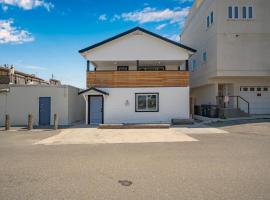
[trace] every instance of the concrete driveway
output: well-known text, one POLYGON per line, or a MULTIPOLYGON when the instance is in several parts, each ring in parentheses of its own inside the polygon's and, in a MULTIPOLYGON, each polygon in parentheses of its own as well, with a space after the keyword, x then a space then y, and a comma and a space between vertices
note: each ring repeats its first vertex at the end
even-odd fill
POLYGON ((59 134, 40 141, 34 144, 54 145, 63 144, 101 144, 126 143, 139 143, 162 142, 193 142, 198 140, 186 134, 203 134, 224 133, 228 133, 225 131, 217 128, 205 127, 207 126, 201 127, 192 126, 190 127, 178 127, 167 129, 102 129, 86 127, 84 128, 75 128, 63 129, 59 134))

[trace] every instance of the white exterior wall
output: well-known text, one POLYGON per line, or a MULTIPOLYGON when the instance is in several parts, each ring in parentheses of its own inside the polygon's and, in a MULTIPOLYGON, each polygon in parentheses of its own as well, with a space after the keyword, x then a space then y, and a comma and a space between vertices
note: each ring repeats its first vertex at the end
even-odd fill
POLYGON ((103 88, 101 89, 109 93, 109 96, 104 95, 104 123, 170 123, 172 118, 187 119, 189 118, 189 87, 163 87, 155 88, 150 88, 103 88), (159 112, 135 112, 135 93, 159 93, 159 112), (126 101, 130 102, 126 105, 126 101))
MULTIPOLYGON (((231 85, 233 94, 230 95, 243 95, 239 91, 240 86, 270 86, 270 61, 269 57, 270 53, 270 11, 269 13, 270 4, 269 0, 215 0, 196 0, 188 17, 181 36, 181 42, 186 45, 191 46, 198 50, 196 54, 192 56, 190 60, 196 59, 197 65, 197 70, 190 72, 190 79, 191 95, 196 97, 197 104, 210 102, 213 103, 213 99, 218 95, 217 85, 222 83, 231 85), (242 6, 253 6, 253 20, 242 19, 242 6), (239 12, 239 20, 228 19, 228 6, 238 6, 239 12), (207 29, 207 17, 212 10, 214 14, 214 23, 207 29), (203 63, 202 58, 203 51, 207 51, 207 62, 203 63)), ((257 101, 257 97, 249 98, 251 111, 259 104, 263 104, 262 107, 269 111, 268 101, 267 97, 262 96, 262 102, 257 101)))
POLYGON ((217 84, 208 84, 210 85, 205 85, 200 87, 194 88, 191 91, 190 95, 195 101, 195 105, 200 105, 204 104, 209 105, 216 105, 216 97, 218 92, 218 88, 217 84))
POLYGON ((183 48, 176 47, 176 46, 153 36, 144 33, 140 31, 135 31, 119 38, 111 41, 95 48, 81 54, 88 60, 93 61, 118 61, 155 60, 187 60, 192 53, 187 50, 183 48))
POLYGON ((82 121, 84 118, 84 103, 82 97, 78 95, 79 89, 73 87, 67 86, 41 86, 23 85, 17 86, 10 86, 10 91, 6 93, 0 93, 0 126, 4 126, 5 115, 8 114, 10 115, 11 125, 27 125, 28 121, 28 115, 30 112, 33 116, 34 121, 34 125, 38 125, 39 121, 39 97, 51 97, 51 119, 50 121, 53 125, 53 117, 54 113, 57 113, 59 117, 59 125, 68 125, 73 122, 78 121, 82 121))

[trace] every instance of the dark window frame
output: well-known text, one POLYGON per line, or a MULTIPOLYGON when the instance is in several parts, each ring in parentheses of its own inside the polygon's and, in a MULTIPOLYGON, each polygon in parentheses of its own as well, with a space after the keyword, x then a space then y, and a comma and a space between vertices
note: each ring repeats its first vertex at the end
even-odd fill
POLYGON ((135 93, 135 112, 159 112, 159 93, 135 93), (152 110, 154 111, 150 110, 138 110, 137 107, 137 96, 138 96, 140 95, 146 95, 144 96, 151 95, 156 95, 157 97, 156 101, 157 109, 158 110, 152 110))
POLYGON ((117 71, 129 71, 129 66, 117 66, 117 71))
POLYGON ((164 66, 138 66, 137 69, 137 71, 166 71, 166 67, 164 66), (148 67, 148 69, 155 68, 161 68, 160 69, 157 70, 147 70, 148 67), (162 69, 163 70, 159 70, 161 69, 162 69))

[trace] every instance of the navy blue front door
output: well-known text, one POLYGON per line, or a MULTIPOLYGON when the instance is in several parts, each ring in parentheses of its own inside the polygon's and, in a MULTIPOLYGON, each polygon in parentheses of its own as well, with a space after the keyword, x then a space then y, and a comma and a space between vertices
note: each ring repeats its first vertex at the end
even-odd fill
POLYGON ((39 97, 39 125, 50 125, 51 109, 51 97, 39 97))
POLYGON ((103 122, 103 96, 97 95, 95 96, 89 96, 88 101, 88 123, 91 124, 102 124, 103 122))

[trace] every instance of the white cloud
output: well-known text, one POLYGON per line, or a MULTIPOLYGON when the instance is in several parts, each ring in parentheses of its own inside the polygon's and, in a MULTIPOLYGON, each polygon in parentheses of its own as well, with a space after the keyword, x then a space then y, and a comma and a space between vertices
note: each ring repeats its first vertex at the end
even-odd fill
POLYGON ((166 27, 168 25, 166 24, 161 24, 157 26, 156 29, 156 30, 160 30, 166 27))
POLYGON ((25 10, 30 10, 37 7, 43 7, 48 11, 49 11, 55 6, 52 3, 44 1, 45 0, 0 0, 0 4, 2 4, 4 6, 16 6, 21 8, 25 10))
POLYGON ((114 14, 111 20, 110 19, 111 22, 121 19, 121 16, 117 14, 114 14))
POLYGON ((32 70, 47 70, 47 68, 39 66, 29 65, 23 65, 20 67, 32 70))
POLYGON ((11 19, 7 20, 0 20, 0 44, 11 43, 21 43, 34 41, 34 37, 28 31, 15 27, 12 25, 14 21, 11 19))
POLYGON ((101 14, 103 15, 100 15, 98 19, 101 21, 106 21, 107 19, 107 18, 106 14, 101 14))
POLYGON ((187 15, 188 15, 189 9, 188 7, 180 9, 175 9, 175 10, 167 8, 167 9, 162 10, 158 10, 155 8, 147 7, 142 10, 133 11, 133 12, 124 13, 120 16, 126 21, 129 21, 138 22, 142 24, 144 23, 153 22, 170 21, 170 23, 182 23, 187 15))

